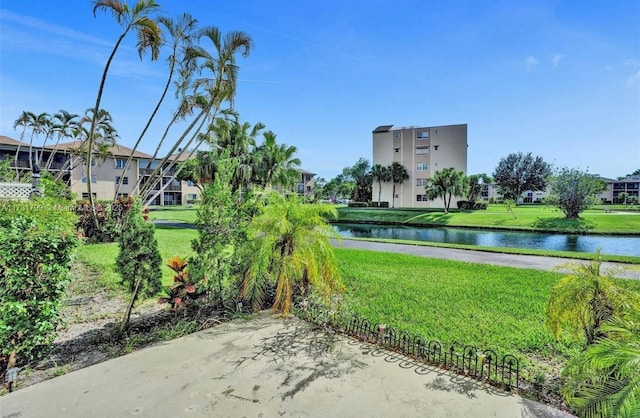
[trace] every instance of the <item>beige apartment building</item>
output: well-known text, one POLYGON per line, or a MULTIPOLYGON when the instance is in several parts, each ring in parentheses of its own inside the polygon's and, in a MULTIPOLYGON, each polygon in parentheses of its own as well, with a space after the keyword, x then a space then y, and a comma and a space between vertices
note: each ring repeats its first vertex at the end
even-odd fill
MULTIPOLYGON (((153 159, 151 155, 138 151, 133 154, 133 159, 126 172, 122 173, 132 149, 121 145, 108 148, 108 157, 93 161, 91 178, 93 195, 95 200, 113 200, 120 176, 124 177, 117 197, 125 197, 131 195, 136 187, 151 180, 151 176, 161 163, 160 159, 153 159)), ((75 151, 82 144, 79 142, 67 142, 56 146, 32 147, 33 157, 41 168, 45 168, 45 162, 52 158, 47 170, 55 175, 60 173, 60 178, 68 184, 71 189, 79 198, 88 199, 86 168, 83 157, 75 151)), ((172 178, 177 167, 166 164, 153 178, 162 178, 150 192, 146 194, 145 199, 152 199, 151 205, 165 206, 182 205, 192 203, 200 199, 200 190, 192 181, 180 181, 172 178)), ((0 136, 0 159, 9 159, 13 168, 17 168, 24 174, 30 170, 29 144, 4 136, 0 136)), ((300 169, 300 177, 293 190, 304 196, 314 196, 314 174, 300 169)), ((191 153, 182 152, 171 157, 170 162, 175 159, 179 162, 187 161, 191 153)))
MULTIPOLYGON (((436 170, 452 167, 467 174, 467 124, 426 127, 396 127, 392 125, 386 125, 380 126, 373 130, 373 165, 378 164, 388 166, 397 161, 404 166, 410 178, 401 184, 396 184, 395 196, 392 196, 393 184, 389 182, 382 182, 381 202, 389 202, 389 206, 417 208, 424 207, 445 207, 441 198, 431 201, 426 199, 424 188, 427 179, 431 177, 436 170)), ((378 190, 378 182, 373 183, 373 200, 377 202, 378 190)), ((455 197, 451 203, 453 208, 456 204, 455 197)))

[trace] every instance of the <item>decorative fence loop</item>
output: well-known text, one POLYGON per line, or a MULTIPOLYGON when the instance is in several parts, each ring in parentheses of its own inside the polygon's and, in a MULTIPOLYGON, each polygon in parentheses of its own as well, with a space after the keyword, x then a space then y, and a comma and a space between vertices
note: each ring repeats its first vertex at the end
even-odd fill
POLYGON ((423 363, 438 367, 445 368, 477 380, 504 386, 508 389, 520 387, 519 360, 511 354, 506 354, 500 359, 497 353, 490 349, 481 350, 474 345, 465 345, 460 353, 454 344, 443 350, 442 344, 435 340, 426 340, 422 337, 413 335, 401 330, 397 330, 384 324, 372 322, 355 314, 349 316, 331 311, 327 308, 305 303, 299 315, 312 323, 325 326, 344 333, 363 342, 375 344, 423 363))

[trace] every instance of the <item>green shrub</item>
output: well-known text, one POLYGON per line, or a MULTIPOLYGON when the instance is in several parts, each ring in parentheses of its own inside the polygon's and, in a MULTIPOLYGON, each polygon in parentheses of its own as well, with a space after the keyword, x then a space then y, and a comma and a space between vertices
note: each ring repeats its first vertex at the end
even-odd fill
POLYGON ((348 205, 348 207, 368 207, 368 206, 367 202, 349 202, 348 205))
POLYGON ((153 224, 145 221, 140 206, 139 200, 135 200, 131 207, 127 208, 124 222, 122 226, 122 232, 119 240, 120 250, 116 260, 116 269, 122 278, 122 282, 128 289, 131 294, 131 299, 120 329, 120 336, 127 330, 131 310, 139 295, 153 296, 161 290, 162 285, 161 258, 157 241, 154 235, 155 228, 153 224))
POLYGON ((25 364, 43 357, 47 352, 56 337, 56 328, 60 321, 59 314, 59 304, 64 292, 72 259, 73 250, 78 244, 74 228, 75 217, 67 205, 48 199, 41 199, 24 203, 4 202, 0 208, 0 369, 3 374, 6 368, 25 364))
POLYGON ((487 204, 478 202, 459 200, 457 204, 458 209, 465 210, 486 210, 487 208, 487 204))
POLYGON ((126 216, 134 201, 133 197, 122 197, 113 202, 101 203, 96 203, 95 206, 98 224, 94 221, 89 201, 86 200, 78 201, 76 207, 76 213, 78 216, 77 228, 82 231, 84 236, 88 241, 93 243, 112 242, 117 240, 121 235, 126 216))

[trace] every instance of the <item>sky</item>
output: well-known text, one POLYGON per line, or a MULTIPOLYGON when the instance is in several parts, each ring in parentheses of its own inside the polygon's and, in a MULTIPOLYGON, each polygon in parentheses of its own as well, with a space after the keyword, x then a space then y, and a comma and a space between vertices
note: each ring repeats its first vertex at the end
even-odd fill
MULTIPOLYGON (((278 142, 296 146, 303 168, 329 180, 362 157, 372 159, 372 130, 381 124, 431 126, 468 123, 468 173, 492 173, 501 158, 513 152, 532 152, 558 167, 567 166, 614 178, 640 169, 640 4, 637 0, 515 1, 326 0, 319 2, 262 0, 157 0, 162 14, 174 17, 186 12, 198 19, 200 26, 218 26, 222 31, 239 30, 249 33, 255 43, 249 58, 238 58, 239 76, 235 108, 243 122, 261 123, 277 134, 278 142)), ((80 115, 94 104, 102 70, 122 29, 111 15, 99 11, 94 18, 91 2, 83 0, 0 0, 0 134, 18 139, 21 133, 12 126, 23 111, 56 113, 61 108, 80 115)), ((132 147, 157 101, 167 77, 166 53, 153 63, 147 54, 141 61, 135 49, 135 35, 127 36, 109 71, 101 106, 111 113, 122 145, 132 147)), ((152 153, 176 106, 173 96, 161 110, 140 148, 143 152, 152 153)))

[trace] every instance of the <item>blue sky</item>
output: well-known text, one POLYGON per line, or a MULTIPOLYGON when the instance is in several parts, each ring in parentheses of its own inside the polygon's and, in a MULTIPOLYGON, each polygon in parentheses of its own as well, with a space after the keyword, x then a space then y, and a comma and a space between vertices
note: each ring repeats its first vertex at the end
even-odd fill
MULTIPOLYGON (((577 167, 612 178, 640 169, 640 3, 636 1, 399 1, 363 0, 309 2, 293 1, 157 0, 165 14, 173 16, 189 11, 203 25, 216 25, 224 31, 236 29, 250 33, 256 46, 248 59, 239 59, 240 77, 235 105, 244 122, 261 122, 276 133, 279 141, 298 147, 304 168, 329 179, 361 157, 371 159, 371 131, 380 124, 435 126, 468 123, 468 173, 492 172, 500 158, 514 151, 532 152, 559 166, 577 167)), ((23 110, 53 113, 61 108, 79 114, 93 105, 104 63, 121 30, 112 17, 101 12, 94 18, 90 1, 2 0, 0 4, 0 134, 20 138, 12 124, 23 110)), ((157 62, 137 58, 132 35, 118 52, 105 89, 102 106, 111 112, 123 146, 133 144, 157 100, 166 77, 164 56, 157 62)), ((141 149, 151 153, 176 103, 167 102, 141 149)))

